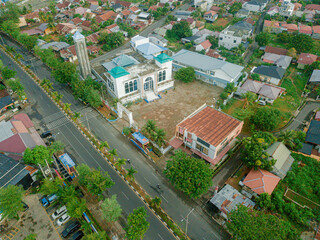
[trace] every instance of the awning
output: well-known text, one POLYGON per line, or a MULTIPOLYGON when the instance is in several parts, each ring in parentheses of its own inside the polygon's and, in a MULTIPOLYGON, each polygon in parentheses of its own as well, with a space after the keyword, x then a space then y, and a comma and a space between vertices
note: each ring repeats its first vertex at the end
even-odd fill
POLYGON ((134 138, 138 141, 143 145, 148 144, 149 142, 149 140, 143 135, 139 132, 136 132, 132 134, 134 138))
POLYGON ((64 154, 60 156, 59 157, 60 161, 64 164, 65 167, 69 167, 70 168, 74 166, 75 166, 75 164, 71 158, 66 152, 65 154, 64 154))
POLYGON ((183 141, 177 138, 175 138, 171 141, 170 141, 169 145, 170 145, 175 149, 179 148, 183 143, 183 141))

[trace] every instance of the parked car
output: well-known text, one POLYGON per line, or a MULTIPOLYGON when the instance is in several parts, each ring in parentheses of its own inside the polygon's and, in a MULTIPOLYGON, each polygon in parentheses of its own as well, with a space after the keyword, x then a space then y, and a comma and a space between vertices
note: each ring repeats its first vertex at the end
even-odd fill
POLYGON ((51 195, 41 198, 40 200, 43 206, 45 207, 49 205, 58 199, 58 196, 55 194, 51 194, 51 195))
POLYGON ((55 219, 61 216, 65 213, 67 212, 67 210, 66 206, 63 206, 61 207, 55 211, 52 215, 52 218, 55 219))
POLYGON ((57 225, 60 226, 67 222, 70 218, 70 216, 66 213, 62 215, 57 221, 57 225))
POLYGON ((78 240, 82 239, 82 238, 84 235, 85 234, 81 231, 76 232, 75 234, 73 234, 71 239, 74 240, 78 240))
POLYGON ((238 184, 242 187, 244 186, 243 182, 247 175, 246 173, 241 179, 238 184))
POLYGON ((67 226, 65 228, 61 235, 65 238, 66 238, 72 233, 78 230, 81 226, 80 222, 78 221, 73 221, 69 222, 67 226))
POLYGON ((42 139, 43 138, 46 138, 50 136, 52 136, 52 135, 51 131, 48 131, 44 132, 40 135, 42 139))

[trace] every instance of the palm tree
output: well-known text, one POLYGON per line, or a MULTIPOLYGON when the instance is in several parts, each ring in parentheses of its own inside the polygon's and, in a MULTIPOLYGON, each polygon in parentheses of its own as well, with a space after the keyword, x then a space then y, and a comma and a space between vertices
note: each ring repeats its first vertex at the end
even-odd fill
POLYGON ((161 147, 164 143, 164 141, 166 133, 164 130, 165 129, 158 129, 154 132, 156 133, 155 137, 154 141, 155 140, 158 145, 159 146, 161 147))
POLYGON ((243 107, 244 109, 248 106, 252 104, 253 104, 253 102, 257 99, 257 95, 255 93, 251 92, 247 91, 249 92, 247 92, 241 96, 244 98, 245 102, 245 103, 243 107))
POLYGON ((41 86, 45 86, 51 81, 47 79, 43 79, 40 84, 41 86))
POLYGON ((53 83, 49 81, 47 84, 47 89, 51 89, 49 90, 53 89, 53 83))
POLYGON ((129 178, 130 181, 134 181, 135 179, 134 174, 138 172, 132 167, 128 169, 127 172, 126 177, 129 178))
POLYGON ((114 158, 114 156, 118 156, 116 149, 113 149, 109 151, 110 159, 113 160, 114 158))
POLYGON ((24 59, 22 55, 20 54, 16 54, 15 56, 15 60, 18 61, 21 59, 23 60, 24 59))
POLYGON ((146 124, 144 125, 143 130, 144 132, 151 136, 153 135, 154 131, 156 131, 156 122, 153 120, 147 120, 146 124))
POLYGON ((79 112, 75 112, 72 117, 73 120, 77 121, 78 119, 82 117, 82 116, 79 112))
POLYGON ((294 141, 296 137, 296 135, 295 131, 291 130, 287 130, 285 131, 281 131, 279 136, 278 139, 281 142, 287 146, 288 148, 293 149, 295 145, 295 142, 294 141))
POLYGON ((126 164, 126 159, 124 158, 118 158, 115 164, 115 165, 118 169, 119 170, 122 166, 126 164))
POLYGON ((159 208, 161 204, 162 200, 158 197, 157 196, 151 200, 151 206, 155 208, 159 208))
POLYGON ((99 149, 101 150, 105 150, 103 149, 105 148, 109 149, 110 148, 108 143, 109 142, 105 141, 103 142, 99 145, 99 149))
POLYGON ((38 13, 40 21, 45 22, 46 18, 46 16, 44 12, 41 11, 38 13))
POLYGON ((71 104, 69 103, 65 103, 63 107, 63 109, 65 112, 69 112, 70 110, 70 108, 71 104))

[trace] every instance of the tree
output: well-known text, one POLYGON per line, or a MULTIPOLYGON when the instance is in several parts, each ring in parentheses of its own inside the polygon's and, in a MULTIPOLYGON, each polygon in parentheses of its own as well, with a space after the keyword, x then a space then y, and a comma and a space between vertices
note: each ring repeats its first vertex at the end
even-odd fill
POLYGON ((65 112, 69 112, 70 110, 71 103, 65 103, 63 107, 63 109, 65 112))
POLYGON ((122 33, 121 32, 113 33, 109 33, 105 32, 100 35, 99 39, 98 39, 100 44, 104 44, 102 48, 105 51, 109 51, 112 49, 119 47, 124 42, 124 38, 122 33))
POLYGON ((108 239, 108 236, 106 232, 104 231, 100 231, 97 233, 93 232, 95 233, 86 234, 83 238, 83 240, 104 240, 108 239))
POLYGON ((65 144, 60 141, 56 141, 52 143, 49 147, 50 150, 51 148, 52 152, 52 153, 56 153, 61 152, 63 151, 65 146, 63 145, 65 144))
POLYGON ((257 205, 261 208, 266 209, 264 210, 268 210, 272 203, 271 202, 271 196, 267 193, 264 193, 260 194, 256 201, 257 205))
POLYGON ((72 119, 76 121, 82 117, 81 113, 77 112, 75 112, 72 117, 72 119))
POLYGON ((271 35, 267 32, 260 32, 258 35, 257 34, 255 39, 259 45, 260 46, 265 46, 269 44, 267 43, 269 43, 271 39, 271 35))
POLYGON ((85 97, 87 103, 88 103, 93 107, 97 107, 101 106, 102 102, 100 95, 98 90, 94 89, 91 88, 87 93, 85 97))
POLYGON ((56 5, 55 1, 50 1, 49 8, 53 16, 54 15, 57 13, 56 7, 56 5))
POLYGON ((28 235, 25 239, 24 237, 24 240, 36 240, 37 234, 32 234, 28 235))
POLYGON ((99 195, 103 192, 108 188, 112 187, 114 184, 110 177, 107 173, 100 170, 91 169, 91 168, 84 164, 81 164, 76 168, 79 174, 79 183, 87 188, 89 192, 95 195, 99 195))
POLYGON ((150 223, 146 221, 147 215, 147 213, 144 207, 140 207, 138 208, 133 210, 133 214, 132 212, 128 217, 127 222, 127 227, 125 228, 126 232, 126 237, 130 240, 138 240, 143 239, 144 236, 150 225, 150 223))
POLYGON ((111 160, 112 159, 113 161, 114 156, 118 156, 117 151, 116 149, 111 149, 113 150, 109 150, 109 155, 111 160))
POLYGON ((164 129, 156 129, 154 137, 154 140, 160 148, 161 147, 164 145, 165 141, 165 139, 166 133, 164 129))
POLYGON ((23 34, 19 34, 18 38, 16 39, 29 50, 33 49, 37 42, 37 39, 39 39, 35 36, 29 36, 28 34, 24 33, 23 34))
POLYGON ((242 159, 245 164, 250 168, 252 167, 256 169, 260 168, 262 169, 271 170, 271 168, 275 163, 276 161, 271 157, 267 154, 265 150, 267 149, 268 145, 263 138, 259 138, 257 135, 253 135, 252 137, 248 137, 243 139, 244 149, 242 152, 242 159))
POLYGON ((70 62, 62 62, 64 63, 60 63, 57 68, 53 71, 52 75, 54 76, 55 80, 61 83, 71 83, 76 77, 77 79, 76 69, 76 65, 70 62))
POLYGON ((257 110, 256 114, 253 115, 250 120, 255 126, 261 130, 265 130, 270 131, 274 130, 278 125, 280 123, 281 117, 281 112, 277 109, 270 108, 266 107, 262 107, 257 110))
POLYGON ((44 179, 40 189, 41 193, 45 194, 43 195, 48 195, 57 193, 62 187, 63 181, 59 178, 57 177, 52 180, 48 178, 46 178, 44 179))
POLYGON ((229 11, 229 13, 234 14, 239 11, 242 7, 242 3, 240 2, 234 2, 230 8, 229 11))
POLYGON ((294 48, 299 52, 306 52, 310 51, 313 47, 314 43, 314 41, 311 36, 304 34, 294 34, 290 39, 289 46, 290 48, 294 48))
POLYGON ((15 23, 19 23, 20 11, 19 6, 14 3, 8 2, 4 5, 3 3, 0 7, 0 24, 2 24, 4 22, 9 20, 14 22, 15 23))
POLYGON ((41 164, 39 165, 44 166, 46 165, 46 161, 48 161, 48 163, 52 163, 53 161, 52 157, 52 153, 51 149, 41 145, 37 145, 36 147, 31 150, 30 148, 26 148, 23 158, 24 162, 27 164, 32 164, 36 165, 41 164))
POLYGON ((245 104, 243 106, 244 109, 248 107, 248 106, 253 104, 257 98, 257 95, 255 93, 251 92, 248 91, 248 92, 242 94, 242 98, 244 98, 245 102, 245 104))
POLYGON ((204 160, 200 159, 194 158, 181 151, 176 151, 169 161, 167 161, 166 168, 164 172, 171 183, 174 184, 177 189, 181 190, 188 195, 193 198, 199 198, 203 193, 207 192, 209 188, 212 184, 213 171, 208 164, 206 164, 204 160))
POLYGON ((110 148, 108 143, 109 142, 105 141, 103 142, 99 145, 99 149, 101 150, 108 149, 110 148))
POLYGON ((21 83, 19 79, 10 79, 6 81, 6 85, 14 92, 12 93, 15 93, 19 95, 21 95, 21 93, 24 93, 24 87, 21 83))
POLYGON ((151 201, 151 206, 154 208, 159 208, 161 204, 162 201, 161 198, 160 198, 156 196, 157 197, 154 197, 151 201))
POLYGON ((59 103, 62 99, 63 97, 63 95, 62 94, 57 94, 56 99, 59 103))
POLYGON ((187 67, 185 68, 181 68, 175 73, 174 78, 178 80, 182 81, 186 83, 192 82, 195 78, 195 72, 193 68, 191 67, 187 67))
POLYGON ((288 221, 283 220, 278 217, 271 214, 268 214, 263 211, 259 211, 251 209, 249 209, 242 205, 239 205, 237 209, 232 211, 228 216, 227 227, 230 232, 231 232, 234 239, 250 240, 255 239, 297 239, 298 235, 296 230, 291 225, 288 221))
POLYGON ((2 212, 3 218, 10 218, 8 219, 16 218, 19 212, 23 210, 22 198, 23 198, 25 192, 22 188, 21 186, 11 185, 6 186, 0 189, 0 208, 2 212))
POLYGON ((134 174, 138 172, 134 169, 132 168, 134 167, 129 167, 131 168, 127 169, 127 172, 126 177, 129 178, 130 181, 134 181, 135 179, 134 174))
POLYGON ((297 56, 297 52, 295 48, 293 47, 294 48, 290 48, 287 53, 287 56, 289 56, 293 58, 294 60, 297 56))
POLYGON ((258 81, 260 80, 260 78, 259 74, 255 73, 252 73, 251 76, 252 79, 258 81))
POLYGON ((59 196, 62 203, 66 204, 72 200, 72 199, 77 198, 77 192, 74 186, 75 185, 67 185, 62 188, 60 188, 58 192, 58 196, 59 196))
POLYGON ((272 133, 268 132, 260 131, 256 131, 258 132, 254 132, 254 136, 258 138, 262 138, 267 145, 267 147, 268 147, 276 141, 277 141, 277 139, 272 133))
POLYGON ((118 158, 115 164, 115 166, 119 169, 121 169, 122 166, 125 165, 127 160, 124 158, 118 158))
POLYGON ((19 34, 19 28, 17 23, 11 20, 8 20, 4 22, 0 25, 0 29, 4 32, 8 34, 14 38, 16 38, 19 34))
POLYGON ((312 76, 310 75, 312 74, 314 70, 319 69, 320 69, 320 61, 316 61, 314 62, 310 65, 307 65, 305 68, 305 72, 308 76, 312 76))
POLYGON ((237 90, 237 86, 236 88, 234 83, 227 83, 227 84, 224 90, 225 92, 230 93, 235 92, 237 90))
POLYGON ((166 34, 167 38, 171 39, 175 41, 179 41, 181 38, 188 37, 192 36, 192 32, 190 28, 189 23, 186 21, 181 21, 181 22, 174 24, 171 30, 167 30, 166 34))
POLYGON ((121 215, 122 211, 121 207, 117 201, 116 198, 117 197, 116 195, 112 195, 111 198, 109 198, 105 199, 101 205, 101 208, 102 214, 104 218, 107 222, 112 222, 117 221, 117 220, 121 215))
POLYGON ((302 148, 302 144, 305 140, 306 133, 302 131, 287 130, 285 131, 281 131, 279 135, 278 140, 288 147, 289 149, 293 150, 297 150, 301 148, 302 148))
POLYGON ((79 199, 75 197, 76 198, 72 198, 67 202, 66 206, 68 213, 71 216, 69 217, 80 219, 85 211, 86 209, 86 200, 84 199, 79 199))
POLYGON ((14 78, 16 75, 16 71, 14 70, 9 69, 6 65, 3 69, 2 67, 1 73, 2 75, 5 80, 7 79, 14 78))

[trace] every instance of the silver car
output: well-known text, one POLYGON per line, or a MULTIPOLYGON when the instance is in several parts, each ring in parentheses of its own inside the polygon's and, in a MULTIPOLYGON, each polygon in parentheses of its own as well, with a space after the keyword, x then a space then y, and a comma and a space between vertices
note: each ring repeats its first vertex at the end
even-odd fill
POLYGON ((66 206, 63 206, 58 209, 51 215, 53 219, 55 219, 61 216, 65 213, 67 212, 67 210, 66 206))
POLYGON ((60 226, 67 222, 70 218, 70 216, 66 213, 62 215, 57 221, 57 225, 60 226))

